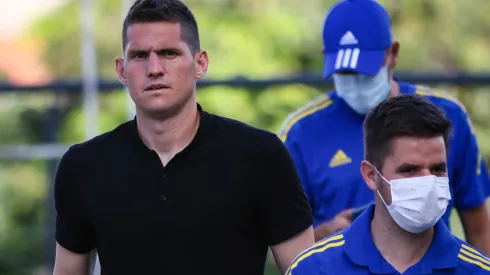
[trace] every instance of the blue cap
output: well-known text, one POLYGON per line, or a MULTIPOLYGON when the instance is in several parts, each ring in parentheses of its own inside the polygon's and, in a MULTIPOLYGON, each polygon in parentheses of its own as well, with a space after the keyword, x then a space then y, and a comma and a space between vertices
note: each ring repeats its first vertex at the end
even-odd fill
POLYGON ((330 10, 325 21, 323 31, 323 40, 325 52, 324 77, 327 78, 334 73, 346 70, 353 71, 367 75, 375 75, 381 69, 386 52, 392 43, 392 38, 389 15, 382 5, 373 0, 342 0, 333 6, 330 10))

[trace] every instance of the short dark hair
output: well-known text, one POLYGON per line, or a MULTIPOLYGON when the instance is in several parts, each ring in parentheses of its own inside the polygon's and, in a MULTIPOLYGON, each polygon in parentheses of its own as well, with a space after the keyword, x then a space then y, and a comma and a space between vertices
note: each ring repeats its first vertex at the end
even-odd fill
POLYGON ((197 22, 194 16, 190 10, 185 4, 178 0, 137 0, 130 9, 124 20, 122 32, 122 40, 123 52, 128 41, 127 32, 130 25, 138 23, 168 22, 175 23, 180 23, 181 29, 181 39, 189 46, 190 50, 194 53, 200 50, 200 42, 197 22))
POLYGON ((363 124, 364 136, 365 159, 369 161, 379 169, 382 169, 385 158, 391 153, 391 149, 393 139, 399 137, 415 137, 428 138, 442 136, 444 139, 446 150, 449 151, 449 138, 451 123, 446 117, 442 110, 419 95, 400 95, 385 100, 374 108, 367 114, 363 124))

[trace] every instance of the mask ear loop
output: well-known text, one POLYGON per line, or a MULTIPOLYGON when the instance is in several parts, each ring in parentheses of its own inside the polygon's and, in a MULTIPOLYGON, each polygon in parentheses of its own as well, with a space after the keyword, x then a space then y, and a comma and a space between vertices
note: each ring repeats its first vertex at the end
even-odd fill
MULTIPOLYGON (((376 166, 373 165, 374 168, 378 175, 385 181, 389 184, 391 185, 389 181, 384 178, 376 167, 376 166)), ((383 197, 380 193, 378 188, 377 190, 376 190, 382 201, 387 208, 388 208, 388 206, 383 198, 383 197)))

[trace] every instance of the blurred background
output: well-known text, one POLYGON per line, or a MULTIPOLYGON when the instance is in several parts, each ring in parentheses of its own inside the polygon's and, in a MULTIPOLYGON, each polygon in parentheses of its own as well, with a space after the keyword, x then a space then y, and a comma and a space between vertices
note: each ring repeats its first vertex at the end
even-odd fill
MULTIPOLYGON (((54 258, 52 183, 59 158, 70 145, 111 129, 133 117, 133 105, 122 86, 116 81, 114 58, 122 55, 121 30, 123 16, 132 0, 0 0, 0 254, 0 274, 50 274, 54 258)), ((276 133, 287 114, 319 95, 331 89, 331 83, 321 78, 323 64, 321 36, 324 17, 333 0, 184 0, 195 14, 199 23, 202 47, 208 51, 210 58, 209 72, 198 88, 198 100, 205 110, 240 120, 276 133)), ((472 0, 470 5, 465 1, 431 0, 381 0, 392 16, 394 37, 402 44, 397 74, 401 79, 445 90, 453 94, 464 104, 472 119, 483 155, 490 158, 490 16, 490 0, 472 0)), ((452 220, 455 235, 463 237, 457 214, 452 220)), ((267 274, 278 274, 268 267, 267 274)))

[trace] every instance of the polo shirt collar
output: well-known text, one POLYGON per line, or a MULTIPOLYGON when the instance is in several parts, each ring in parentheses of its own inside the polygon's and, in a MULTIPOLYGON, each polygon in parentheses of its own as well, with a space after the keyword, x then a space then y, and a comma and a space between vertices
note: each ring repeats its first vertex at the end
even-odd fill
POLYGON ((417 93, 416 92, 416 85, 415 85, 408 83, 402 81, 396 78, 393 79, 399 84, 399 91, 401 94, 405 94, 409 95, 417 93))
POLYGON ((374 204, 372 204, 356 219, 344 234, 345 242, 344 249, 349 258, 358 265, 368 267, 372 274, 395 274, 396 270, 384 259, 374 244, 371 233, 370 224, 374 214, 374 204))
MULTIPOLYGON (((371 205, 356 219, 344 234, 345 241, 344 249, 349 258, 357 265, 368 267, 370 271, 375 274, 396 274, 396 270, 385 260, 373 242, 370 228, 370 224, 374 214, 375 205, 371 205)), ((428 250, 424 256, 416 266, 418 269, 418 274, 431 274, 433 269, 440 269, 455 268, 458 263, 459 244, 455 238, 441 219, 436 224, 434 238, 428 250)))
POLYGON ((434 269, 442 269, 453 268, 457 267, 459 261, 458 256, 460 248, 460 244, 454 235, 449 230, 444 222, 442 218, 435 224, 435 231, 434 238, 428 250, 420 262, 423 265, 429 270, 434 269))
MULTIPOLYGON (((191 142, 183 151, 188 151, 193 149, 196 147, 200 146, 209 132, 209 128, 210 118, 208 113, 203 110, 200 104, 197 104, 198 111, 200 115, 200 124, 195 136, 191 142)), ((129 137, 132 145, 139 151, 146 153, 152 153, 152 150, 149 149, 140 138, 137 127, 136 115, 130 122, 129 133, 129 137)))

